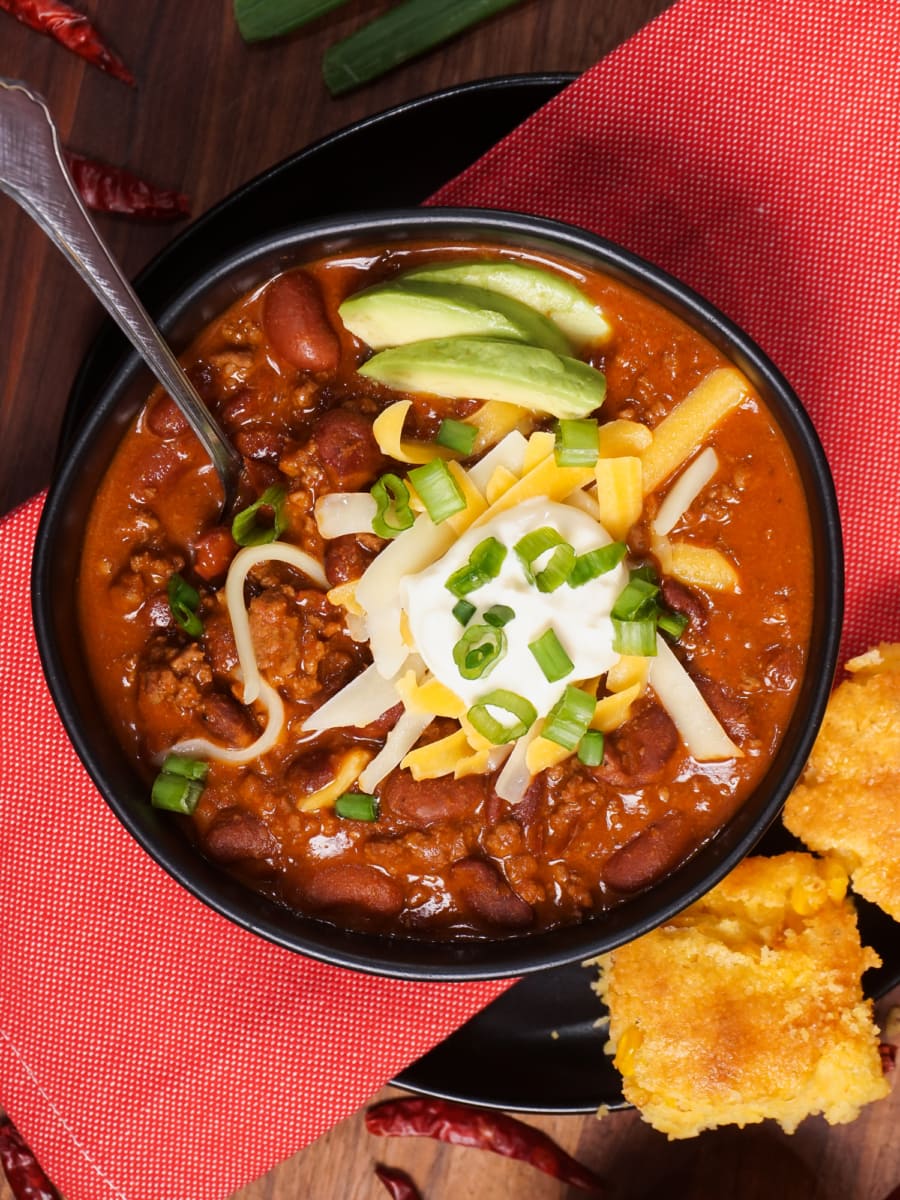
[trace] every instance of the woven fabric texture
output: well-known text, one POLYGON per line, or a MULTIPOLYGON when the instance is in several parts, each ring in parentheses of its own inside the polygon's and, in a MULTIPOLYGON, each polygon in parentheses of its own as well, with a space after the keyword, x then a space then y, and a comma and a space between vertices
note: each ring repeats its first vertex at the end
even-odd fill
MULTIPOLYGON (((180 890, 121 829, 91 785, 61 729, 42 679, 28 611, 28 569, 41 500, 36 498, 0 525, 7 616, 0 634, 0 923, 0 1098, 70 1200, 221 1199, 358 1107, 375 1088, 497 994, 503 984, 425 985, 377 980, 302 960, 228 924, 180 890)), ((847 547, 847 653, 900 634, 897 502, 900 262, 891 237, 900 186, 900 61, 894 0, 683 0, 602 62, 434 198, 441 203, 514 209, 570 221, 613 239, 682 277, 748 330, 788 375, 815 420, 837 481, 847 547)))

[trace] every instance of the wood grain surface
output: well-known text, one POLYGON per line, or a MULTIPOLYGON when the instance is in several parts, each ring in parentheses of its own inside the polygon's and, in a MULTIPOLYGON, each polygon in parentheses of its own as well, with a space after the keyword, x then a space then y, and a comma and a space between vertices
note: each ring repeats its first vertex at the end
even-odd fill
MULTIPOLYGON (((248 49, 237 36, 229 0, 80 0, 138 76, 139 86, 133 92, 0 13, 0 75, 23 78, 46 96, 68 146, 122 164, 191 195, 195 216, 251 177, 318 137, 394 104, 455 83, 508 73, 583 70, 665 8, 671 0, 526 0, 449 45, 338 101, 328 97, 318 69, 324 47, 389 6, 386 0, 355 0, 291 38, 248 49)), ((617 1200, 675 1197, 681 1200, 881 1200, 900 1180, 900 1088, 888 1099, 871 1107, 851 1126, 832 1128, 813 1118, 790 1139, 770 1125, 708 1134, 687 1143, 668 1143, 629 1112, 595 1117, 528 1117, 609 1178, 617 1200)), ((48 483, 61 418, 74 373, 101 319, 97 305, 35 227, 0 195, 0 513, 48 483)), ((378 1160, 403 1168, 417 1181, 426 1200, 465 1200, 513 1195, 520 1200, 552 1200, 576 1194, 526 1167, 473 1151, 444 1147, 422 1140, 381 1142, 365 1133, 361 1111, 295 1157, 239 1191, 232 1200, 371 1200, 386 1195, 371 1171, 378 1160)), ((133 275, 181 226, 138 225, 121 218, 101 218, 102 229, 126 270, 133 275)), ((0 1181, 0 1200, 14 1200, 8 1187, 0 1181)), ((297 1103, 303 1104, 303 1080, 298 1080, 297 1103)))

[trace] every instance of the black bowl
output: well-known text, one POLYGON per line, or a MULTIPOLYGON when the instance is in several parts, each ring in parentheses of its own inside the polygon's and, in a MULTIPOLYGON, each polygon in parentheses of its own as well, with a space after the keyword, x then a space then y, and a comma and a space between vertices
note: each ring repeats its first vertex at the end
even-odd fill
POLYGON ((824 453, 804 409, 785 379, 752 341, 699 296, 663 272, 611 243, 573 228, 537 218, 491 211, 421 209, 350 216, 282 231, 208 262, 154 314, 175 348, 182 348, 204 325, 250 287, 286 267, 363 244, 389 244, 413 239, 503 243, 547 253, 606 272, 645 292, 696 327, 748 376, 772 411, 795 456, 807 496, 814 542, 814 608, 811 659, 790 724, 767 775, 732 820, 686 864, 648 891, 582 924, 527 936, 493 941, 427 942, 349 932, 297 914, 249 890, 202 858, 169 817, 149 807, 145 784, 126 757, 103 716, 92 686, 73 619, 79 552, 85 520, 95 489, 123 432, 151 388, 148 374, 131 356, 109 380, 70 451, 51 490, 39 529, 33 571, 33 607, 39 647, 49 685, 65 726, 87 770, 120 820, 154 859, 195 896, 244 927, 283 946, 332 963, 383 975, 434 980, 515 976, 587 958, 643 934, 701 896, 750 851, 779 812, 808 755, 824 711, 837 656, 842 608, 842 548, 836 501, 824 453))

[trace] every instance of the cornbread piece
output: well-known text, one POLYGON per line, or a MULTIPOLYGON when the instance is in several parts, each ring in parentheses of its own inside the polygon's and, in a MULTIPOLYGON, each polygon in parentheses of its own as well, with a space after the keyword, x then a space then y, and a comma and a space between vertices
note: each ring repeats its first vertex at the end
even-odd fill
POLYGON ((610 1011, 610 1039, 606 1047, 623 1077, 625 1096, 651 1125, 673 1138, 694 1137, 700 1130, 727 1124, 745 1125, 773 1117, 789 1133, 808 1115, 822 1113, 831 1124, 853 1121, 862 1106, 887 1094, 870 1003, 862 997, 861 974, 880 961, 873 951, 861 947, 852 903, 845 898, 847 879, 839 865, 799 852, 776 857, 747 859, 705 898, 661 927, 598 960, 602 971, 596 988, 610 1011))
POLYGON ((883 644, 846 664, 851 677, 834 691, 803 778, 787 802, 783 817, 786 827, 813 850, 839 857, 858 893, 882 907, 893 919, 900 920, 900 681, 900 644, 883 644))

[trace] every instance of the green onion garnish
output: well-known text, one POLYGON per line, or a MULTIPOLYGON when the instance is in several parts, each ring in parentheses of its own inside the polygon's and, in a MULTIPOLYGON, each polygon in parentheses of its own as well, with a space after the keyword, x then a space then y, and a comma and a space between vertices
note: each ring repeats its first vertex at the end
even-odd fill
POLYGON ((445 583, 445 587, 457 597, 462 597, 482 586, 490 580, 497 577, 507 554, 507 548, 495 538, 490 537, 477 544, 470 554, 467 563, 452 574, 445 583))
POLYGON ((168 754, 162 765, 162 773, 180 776, 187 779, 205 781, 209 771, 209 764, 206 760, 195 759, 175 754, 168 754))
POLYGON ((583 735, 578 745, 577 752, 577 757, 585 766, 597 766, 602 763, 604 755, 604 734, 598 730, 588 730, 583 735))
POLYGON ((323 74, 326 85, 333 96, 342 93, 379 76, 397 65, 421 54, 465 30, 471 25, 512 6, 519 0, 406 0, 345 39, 330 47, 323 58, 323 74))
POLYGON ((623 542, 615 542, 577 556, 567 581, 569 587, 578 587, 614 569, 624 559, 628 547, 623 542))
POLYGON ((599 449, 598 422, 594 419, 562 419, 557 422, 555 433, 555 444, 554 448, 556 464, 561 467, 592 466, 598 461, 599 449))
POLYGON ((335 802, 335 812, 338 817, 346 819, 373 822, 377 820, 379 815, 379 801, 374 795, 358 792, 348 792, 340 795, 335 802))
POLYGON ((458 484, 443 459, 434 459, 429 463, 409 471, 409 478, 415 488, 431 519, 436 525, 466 507, 466 500, 458 484))
POLYGON ((233 6, 235 19, 242 38, 247 42, 259 41, 283 35, 329 12, 343 4, 347 0, 234 0, 233 6))
POLYGON ((486 610, 483 614, 483 620, 490 625, 498 627, 502 627, 509 623, 515 616, 514 610, 510 607, 506 605, 494 605, 486 610))
POLYGON ((656 656, 656 619, 655 615, 648 618, 629 620, 612 619, 614 634, 611 647, 620 655, 639 656, 656 656))
POLYGON ((466 626, 476 611, 476 606, 464 599, 460 599, 453 607, 452 611, 453 615, 461 625, 466 626))
POLYGON ((204 787, 204 782, 209 769, 209 763, 170 753, 164 761, 162 770, 155 779, 151 792, 151 805, 157 808, 189 815, 194 812, 204 787))
POLYGON ((560 745, 569 750, 575 750, 586 733, 596 707, 596 701, 594 697, 576 687, 568 685, 562 696, 549 712, 541 732, 543 737, 560 745))
POLYGON ((558 681, 574 670, 574 665, 552 628, 548 628, 539 638, 529 644, 529 648, 541 669, 546 679, 550 682, 558 681))
POLYGON ((409 491, 404 482, 395 474, 388 473, 380 477, 371 488, 371 494, 376 503, 377 509, 376 514, 372 521, 372 529, 377 536, 388 539, 392 539, 411 527, 414 521, 414 515, 409 503, 410 497, 409 491))
POLYGON ((506 637, 502 629, 485 624, 477 624, 467 628, 453 648, 453 658, 462 677, 468 680, 486 677, 504 654, 507 648, 506 637))
POLYGON ((176 573, 170 577, 167 587, 168 602, 173 617, 180 628, 194 638, 200 637, 203 632, 203 624, 197 613, 200 603, 200 596, 196 589, 186 582, 181 575, 176 573))
POLYGON ((654 566, 648 562, 638 567, 632 569, 629 573, 629 579, 639 579, 652 584, 659 584, 659 576, 654 566))
POLYGON ((275 485, 267 489, 255 502, 235 516, 231 530, 234 540, 241 546, 254 546, 268 543, 277 539, 286 527, 284 513, 285 487, 275 485), (258 520, 258 514, 261 509, 270 509, 273 515, 271 525, 261 524, 258 520))
POLYGON ((494 745, 503 745, 515 740, 524 735, 537 718, 536 708, 525 698, 505 689, 498 689, 489 693, 478 703, 468 710, 467 717, 474 729, 494 745), (513 719, 506 725, 490 713, 489 709, 499 710, 510 715, 513 719))
POLYGON ((620 621, 635 621, 655 616, 658 607, 656 598, 660 590, 658 585, 632 573, 632 578, 617 598, 611 610, 612 617, 620 621))
POLYGON ((441 423, 434 440, 438 444, 446 447, 467 457, 472 454, 478 431, 475 426, 449 418, 444 418, 441 423))
POLYGON ((576 556, 573 547, 566 542, 557 531, 549 527, 543 527, 526 535, 515 544, 514 549, 521 563, 528 582, 536 585, 539 591, 546 593, 552 592, 566 582, 574 565, 576 556), (534 571, 534 563, 552 548, 553 552, 542 570, 534 571))
POLYGON ((689 619, 685 614, 668 610, 660 610, 657 619, 658 628, 676 640, 680 638, 689 623, 689 619))

